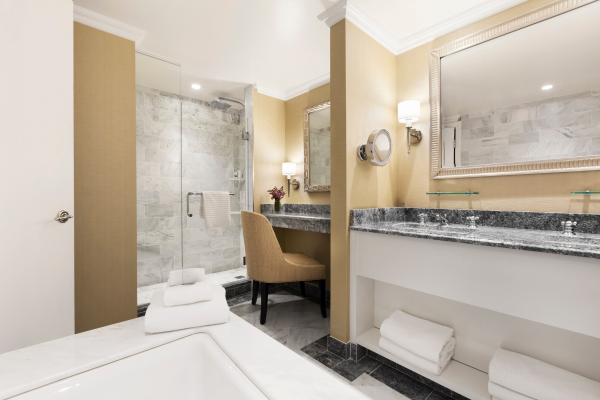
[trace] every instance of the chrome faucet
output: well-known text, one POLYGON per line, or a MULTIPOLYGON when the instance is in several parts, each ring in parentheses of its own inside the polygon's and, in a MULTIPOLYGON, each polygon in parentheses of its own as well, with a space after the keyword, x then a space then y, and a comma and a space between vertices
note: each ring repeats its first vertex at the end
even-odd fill
POLYGON ((477 220, 479 220, 479 217, 475 216, 469 216, 465 218, 469 221, 469 228, 471 229, 475 229, 477 228, 476 223, 477 220))
POLYGON ((562 220, 561 225, 563 228, 563 235, 570 236, 574 236, 575 234, 574 230, 577 224, 577 222, 567 221, 563 221, 562 220))
POLYGON ((419 224, 421 225, 425 225, 425 221, 427 217, 427 214, 423 213, 419 213, 421 214, 418 214, 419 220, 419 224))
POLYGON ((448 220, 445 213, 443 216, 439 214, 435 214, 435 219, 440 222, 440 226, 448 226, 448 220))

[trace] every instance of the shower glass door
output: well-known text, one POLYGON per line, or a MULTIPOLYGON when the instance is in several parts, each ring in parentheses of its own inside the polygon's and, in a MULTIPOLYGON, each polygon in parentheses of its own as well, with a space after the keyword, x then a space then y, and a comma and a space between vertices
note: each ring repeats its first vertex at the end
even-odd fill
POLYGON ((221 103, 210 102, 190 97, 182 96, 182 188, 183 264, 184 268, 201 267, 210 275, 214 284, 221 284, 234 281, 236 276, 244 276, 241 231, 240 210, 246 209, 247 161, 247 141, 242 139, 242 134, 245 130, 245 114, 243 106, 224 107, 221 103), (221 191, 229 193, 231 222, 230 227, 208 228, 201 214, 202 195, 189 195, 189 215, 187 211, 187 195, 191 192, 197 193, 205 191, 221 191))
POLYGON ((202 91, 189 90, 190 82, 181 82, 181 66, 141 53, 136 53, 136 119, 137 153, 138 309, 141 313, 150 301, 154 292, 165 289, 171 271, 183 268, 204 268, 214 284, 225 284, 246 278, 240 211, 251 207, 250 175, 252 150, 243 134, 247 131, 245 104, 248 100, 231 98, 226 102, 203 98, 202 91), (207 191, 221 191, 230 193, 230 205, 231 227, 208 228, 201 214, 201 195, 188 193, 200 193, 207 191))
POLYGON ((180 88, 180 66, 140 53, 136 53, 136 116, 137 200, 137 267, 138 305, 149 303, 154 291, 164 289, 171 270, 183 267, 182 224, 181 208, 182 196, 182 115, 180 88))

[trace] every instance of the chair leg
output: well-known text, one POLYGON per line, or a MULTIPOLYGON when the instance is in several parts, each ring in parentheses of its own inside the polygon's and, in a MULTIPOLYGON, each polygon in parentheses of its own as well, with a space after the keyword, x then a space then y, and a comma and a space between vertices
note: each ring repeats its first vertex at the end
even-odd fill
POLYGON ((323 318, 327 318, 326 307, 326 280, 320 280, 319 282, 320 296, 320 303, 321 313, 323 318))
POLYGON ((256 305, 259 289, 259 281, 253 280, 252 291, 252 305, 256 305))
POLYGON ((264 325, 266 321, 267 312, 268 296, 268 283, 262 282, 260 282, 261 302, 260 323, 262 325, 264 325))
POLYGON ((305 282, 304 281, 300 281, 299 284, 300 284, 300 288, 302 297, 306 297, 305 284, 305 282))

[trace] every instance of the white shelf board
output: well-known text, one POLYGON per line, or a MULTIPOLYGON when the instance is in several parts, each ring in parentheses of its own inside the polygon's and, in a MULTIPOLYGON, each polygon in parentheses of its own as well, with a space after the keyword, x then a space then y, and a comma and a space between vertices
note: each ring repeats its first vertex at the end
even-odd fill
POLYGON ((363 334, 357 337, 357 342, 364 347, 394 362, 458 393, 472 400, 489 400, 490 396, 487 389, 488 383, 488 374, 458 362, 451 360, 443 373, 439 376, 432 374, 404 361, 379 347, 380 331, 374 327, 363 334))

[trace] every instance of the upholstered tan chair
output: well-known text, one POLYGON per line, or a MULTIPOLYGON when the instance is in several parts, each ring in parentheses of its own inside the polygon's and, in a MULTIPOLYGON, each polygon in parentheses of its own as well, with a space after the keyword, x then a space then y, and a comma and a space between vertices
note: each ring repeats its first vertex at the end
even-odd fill
POLYGON ((256 304, 260 283, 261 301, 260 323, 264 325, 266 321, 268 297, 268 285, 273 283, 300 282, 302 294, 305 297, 305 290, 304 281, 318 281, 320 290, 320 305, 323 318, 327 318, 325 299, 325 286, 326 270, 324 265, 301 253, 283 253, 271 225, 266 217, 261 214, 247 211, 241 211, 241 217, 246 254, 247 274, 253 280, 252 293, 252 304, 256 304))

